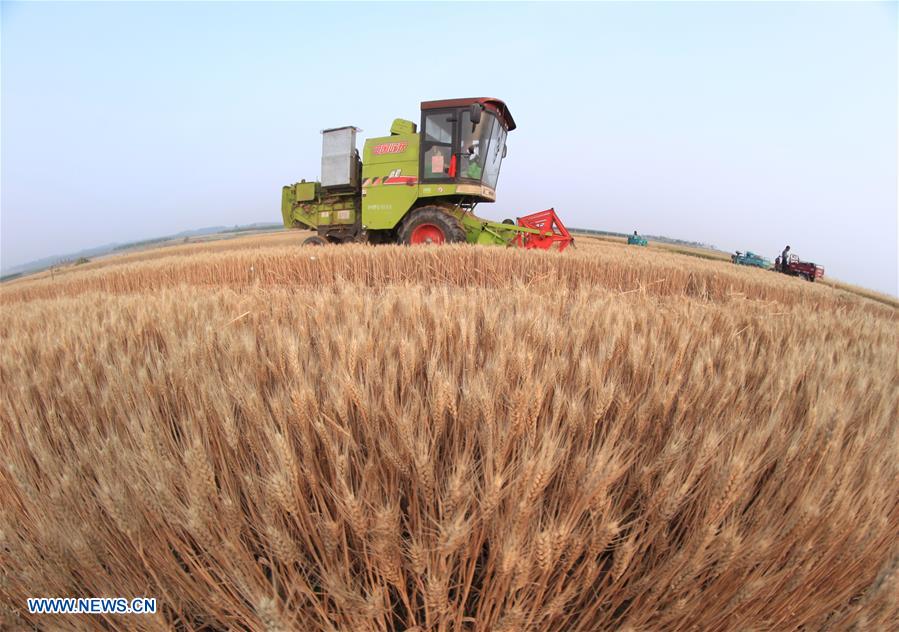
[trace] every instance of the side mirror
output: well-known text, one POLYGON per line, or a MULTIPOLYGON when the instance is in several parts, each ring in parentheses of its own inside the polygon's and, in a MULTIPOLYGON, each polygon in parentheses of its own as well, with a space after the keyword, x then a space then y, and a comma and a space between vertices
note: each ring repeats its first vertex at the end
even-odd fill
POLYGON ((469 113, 471 121, 473 125, 477 125, 481 120, 481 114, 482 106, 478 103, 473 103, 470 107, 469 113))

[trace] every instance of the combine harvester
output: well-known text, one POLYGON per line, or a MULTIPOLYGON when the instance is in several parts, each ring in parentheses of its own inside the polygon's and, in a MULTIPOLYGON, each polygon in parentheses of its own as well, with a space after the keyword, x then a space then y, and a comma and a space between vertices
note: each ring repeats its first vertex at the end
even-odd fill
POLYGON ((731 260, 734 264, 758 267, 765 269, 772 269, 772 263, 765 258, 750 251, 743 253, 737 250, 735 255, 731 255, 731 260))
POLYGON ((648 246, 648 240, 637 233, 635 230, 632 235, 628 235, 627 244, 629 245, 648 246))
POLYGON ((356 146, 356 127, 341 127, 323 131, 321 182, 300 182, 282 188, 282 214, 285 227, 315 230, 317 234, 306 239, 303 244, 360 242, 415 244, 436 244, 462 242, 548 249, 557 244, 560 252, 574 241, 552 208, 519 218, 517 225, 510 219, 498 224, 473 215, 476 204, 493 202, 502 159, 506 156, 506 135, 517 126, 503 101, 491 98, 466 98, 421 103, 421 133, 414 122, 396 118, 388 136, 366 140, 361 161, 356 146))

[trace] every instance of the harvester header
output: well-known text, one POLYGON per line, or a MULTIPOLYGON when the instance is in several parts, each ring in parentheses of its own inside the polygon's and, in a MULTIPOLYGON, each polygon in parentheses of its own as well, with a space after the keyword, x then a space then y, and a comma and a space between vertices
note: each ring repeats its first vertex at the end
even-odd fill
POLYGON ((501 164, 507 154, 506 137, 517 126, 505 102, 494 98, 465 98, 422 102, 420 125, 406 119, 394 119, 388 136, 366 139, 361 157, 356 148, 356 127, 347 126, 323 130, 321 182, 300 182, 282 188, 282 216, 286 227, 311 229, 318 233, 305 241, 315 244, 361 241, 413 244, 465 242, 547 249, 556 243, 560 251, 573 241, 553 209, 500 223, 474 216, 476 204, 494 202, 501 164))

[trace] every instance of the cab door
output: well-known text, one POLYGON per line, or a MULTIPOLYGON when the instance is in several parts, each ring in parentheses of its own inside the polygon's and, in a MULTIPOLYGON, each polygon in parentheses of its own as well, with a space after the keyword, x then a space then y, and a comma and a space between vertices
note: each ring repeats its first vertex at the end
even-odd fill
POLYGON ((457 172, 457 158, 453 151, 454 141, 456 137, 458 120, 456 111, 452 110, 431 111, 424 115, 423 120, 421 139, 421 151, 422 161, 420 173, 423 182, 448 182, 456 179, 457 172))

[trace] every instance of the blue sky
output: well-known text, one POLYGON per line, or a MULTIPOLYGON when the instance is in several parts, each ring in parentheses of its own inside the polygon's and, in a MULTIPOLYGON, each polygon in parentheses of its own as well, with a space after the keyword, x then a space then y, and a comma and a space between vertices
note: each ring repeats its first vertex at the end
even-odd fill
POLYGON ((319 176, 320 129, 348 124, 363 128, 361 138, 386 134, 393 117, 418 118, 419 101, 464 96, 495 96, 506 100, 520 128, 511 133, 495 204, 479 207, 480 214, 496 219, 554 206, 569 226, 661 234, 774 256, 788 243, 799 256, 825 265, 828 275, 897 295, 897 5, 893 3, 377 4, 111 3, 2 4, 2 172, 0 176, 0 261, 4 267, 108 242, 136 240, 203 226, 279 220, 280 185, 319 176))

